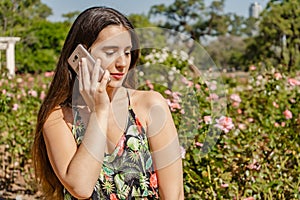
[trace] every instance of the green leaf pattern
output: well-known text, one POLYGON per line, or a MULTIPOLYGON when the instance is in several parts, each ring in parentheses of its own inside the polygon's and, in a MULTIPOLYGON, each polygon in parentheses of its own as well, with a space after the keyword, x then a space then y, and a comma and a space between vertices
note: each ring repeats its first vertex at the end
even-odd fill
MULTIPOLYGON (((117 146, 111 154, 105 154, 103 163, 99 178, 94 188, 94 191, 90 199, 95 200, 106 199, 104 200, 117 199, 121 200, 130 199, 159 199, 158 191, 158 187, 154 188, 154 184, 150 183, 150 178, 155 172, 150 151, 147 137, 144 129, 137 126, 136 121, 137 119, 134 113, 130 106, 129 110, 128 123, 125 133, 125 143, 123 152, 119 157, 118 153, 121 147, 122 146, 117 146)), ((76 119, 75 118, 72 132, 78 145, 81 143, 86 129, 83 124, 79 115, 75 113, 76 119)), ((72 197, 70 193, 65 188, 64 193, 64 200, 75 200, 76 198, 72 197)))

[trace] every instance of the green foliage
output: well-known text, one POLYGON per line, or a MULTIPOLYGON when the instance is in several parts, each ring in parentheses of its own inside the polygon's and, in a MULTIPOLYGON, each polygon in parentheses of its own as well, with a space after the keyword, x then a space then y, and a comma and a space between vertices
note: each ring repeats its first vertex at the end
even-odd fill
POLYGON ((36 187, 33 177, 33 170, 31 164, 31 146, 33 141, 38 109, 43 98, 50 79, 49 77, 35 76, 28 74, 26 75, 18 76, 12 79, 1 78, 0 83, 0 131, 0 160, 2 168, 1 169, 0 183, 7 191, 11 190, 13 184, 17 181, 27 183, 21 187, 25 190, 27 190, 31 193, 35 193, 36 187))
POLYGON ((16 44, 16 56, 17 70, 20 72, 37 72, 52 71, 55 67, 58 60, 59 55, 69 27, 69 23, 61 22, 51 22, 43 20, 44 21, 36 21, 29 27, 25 30, 19 33, 22 41, 16 44))
POLYGON ((241 70, 242 68, 241 64, 241 60, 246 50, 246 43, 245 43, 243 38, 242 37, 232 36, 219 36, 217 40, 210 42, 206 47, 206 49, 209 54, 210 55, 217 66, 220 66, 220 68, 230 70, 230 68, 238 69, 241 70))
POLYGON ((26 27, 30 25, 33 21, 38 20, 45 19, 50 15, 52 14, 52 10, 47 6, 44 4, 39 0, 17 0, 13 1, 9 0, 2 0, 0 3, 0 31, 1 35, 10 36, 15 36, 17 30, 22 30, 26 27))
MULTIPOLYGON (((300 140, 299 136, 300 120, 300 74, 292 74, 280 72, 272 67, 258 71, 259 67, 251 66, 252 71, 242 78, 234 76, 223 76, 226 84, 227 98, 228 122, 232 121, 236 128, 230 128, 222 133, 209 153, 203 154, 205 146, 205 138, 209 132, 209 127, 215 124, 216 117, 209 120, 205 117, 213 115, 211 105, 215 100, 209 99, 212 89, 210 85, 196 79, 184 80, 179 74, 186 74, 190 62, 186 57, 171 51, 167 54, 156 50, 151 54, 142 57, 142 61, 153 70, 159 70, 164 78, 147 75, 146 70, 144 75, 140 74, 141 88, 158 90, 168 100, 176 126, 181 137, 181 143, 186 151, 183 161, 184 169, 184 186, 186 199, 244 199, 249 196, 258 199, 299 199, 299 192, 300 140), (194 96, 196 98, 192 105, 200 104, 200 107, 186 106, 194 96), (194 122, 198 122, 182 126, 183 122, 194 122), (182 143, 183 138, 189 139, 188 143, 182 143), (187 115, 182 114, 183 108, 187 115), (170 73, 171 69, 175 73, 170 73), (152 82, 147 81, 149 78, 152 82)), ((36 191, 32 179, 32 172, 28 166, 31 162, 30 148, 37 111, 44 93, 47 89, 50 79, 48 74, 32 76, 28 74, 9 79, 1 79, 0 114, 0 147, 4 147, 6 152, 5 157, 0 157, 2 163, 4 163, 5 175, 0 181, 8 188, 16 179, 15 172, 20 172, 26 181, 26 186, 32 193, 36 191)))
POLYGON ((300 24, 299 22, 300 18, 300 2, 297 0, 284 0, 282 1, 270 1, 267 6, 267 8, 262 14, 262 18, 259 24, 259 34, 251 40, 246 54, 245 55, 245 59, 249 62, 255 63, 264 60, 266 60, 274 65, 282 64, 286 65, 286 70, 290 71, 293 70, 299 69, 300 60, 299 59, 299 48, 300 40, 299 36, 300 24))

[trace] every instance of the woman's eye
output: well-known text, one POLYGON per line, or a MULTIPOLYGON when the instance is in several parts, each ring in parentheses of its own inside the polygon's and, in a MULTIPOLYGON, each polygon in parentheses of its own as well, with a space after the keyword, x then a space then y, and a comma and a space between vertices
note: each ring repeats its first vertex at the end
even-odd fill
POLYGON ((114 51, 106 51, 106 53, 105 51, 106 55, 108 55, 109 56, 114 54, 114 51))
POLYGON ((126 50, 125 55, 130 55, 131 53, 131 51, 127 51, 126 50))

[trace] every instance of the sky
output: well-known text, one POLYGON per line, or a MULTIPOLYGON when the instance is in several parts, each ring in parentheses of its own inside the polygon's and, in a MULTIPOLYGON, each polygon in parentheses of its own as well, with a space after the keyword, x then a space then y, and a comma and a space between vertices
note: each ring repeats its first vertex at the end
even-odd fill
MULTIPOLYGON (((64 19, 60 16, 63 14, 74 11, 82 11, 89 7, 103 5, 101 6, 106 6, 114 8, 118 10, 122 13, 126 15, 133 14, 143 14, 141 13, 147 14, 151 7, 151 6, 164 3, 164 4, 168 5, 174 2, 176 0, 40 0, 49 6, 53 10, 53 15, 48 18, 51 21, 61 21, 64 19)), ((249 17, 249 7, 251 3, 258 2, 263 8, 267 4, 268 0, 225 0, 225 14, 230 12, 235 13, 242 16, 249 17)), ((205 0, 206 5, 209 5, 213 0, 205 0)))

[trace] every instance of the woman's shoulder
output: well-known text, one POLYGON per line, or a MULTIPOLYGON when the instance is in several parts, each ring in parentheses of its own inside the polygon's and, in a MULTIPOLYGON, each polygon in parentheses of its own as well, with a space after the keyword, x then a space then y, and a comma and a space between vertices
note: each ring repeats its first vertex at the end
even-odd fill
POLYGON ((141 103, 148 107, 150 107, 156 104, 156 105, 158 104, 162 105, 166 105, 166 99, 160 93, 156 91, 152 91, 136 90, 131 90, 130 93, 131 93, 133 98, 134 98, 135 102, 141 103))
POLYGON ((57 105, 59 106, 55 106, 49 113, 49 116, 48 116, 44 125, 47 126, 47 125, 52 124, 60 120, 64 120, 67 124, 68 123, 72 121, 72 112, 71 108, 63 106, 57 105))

